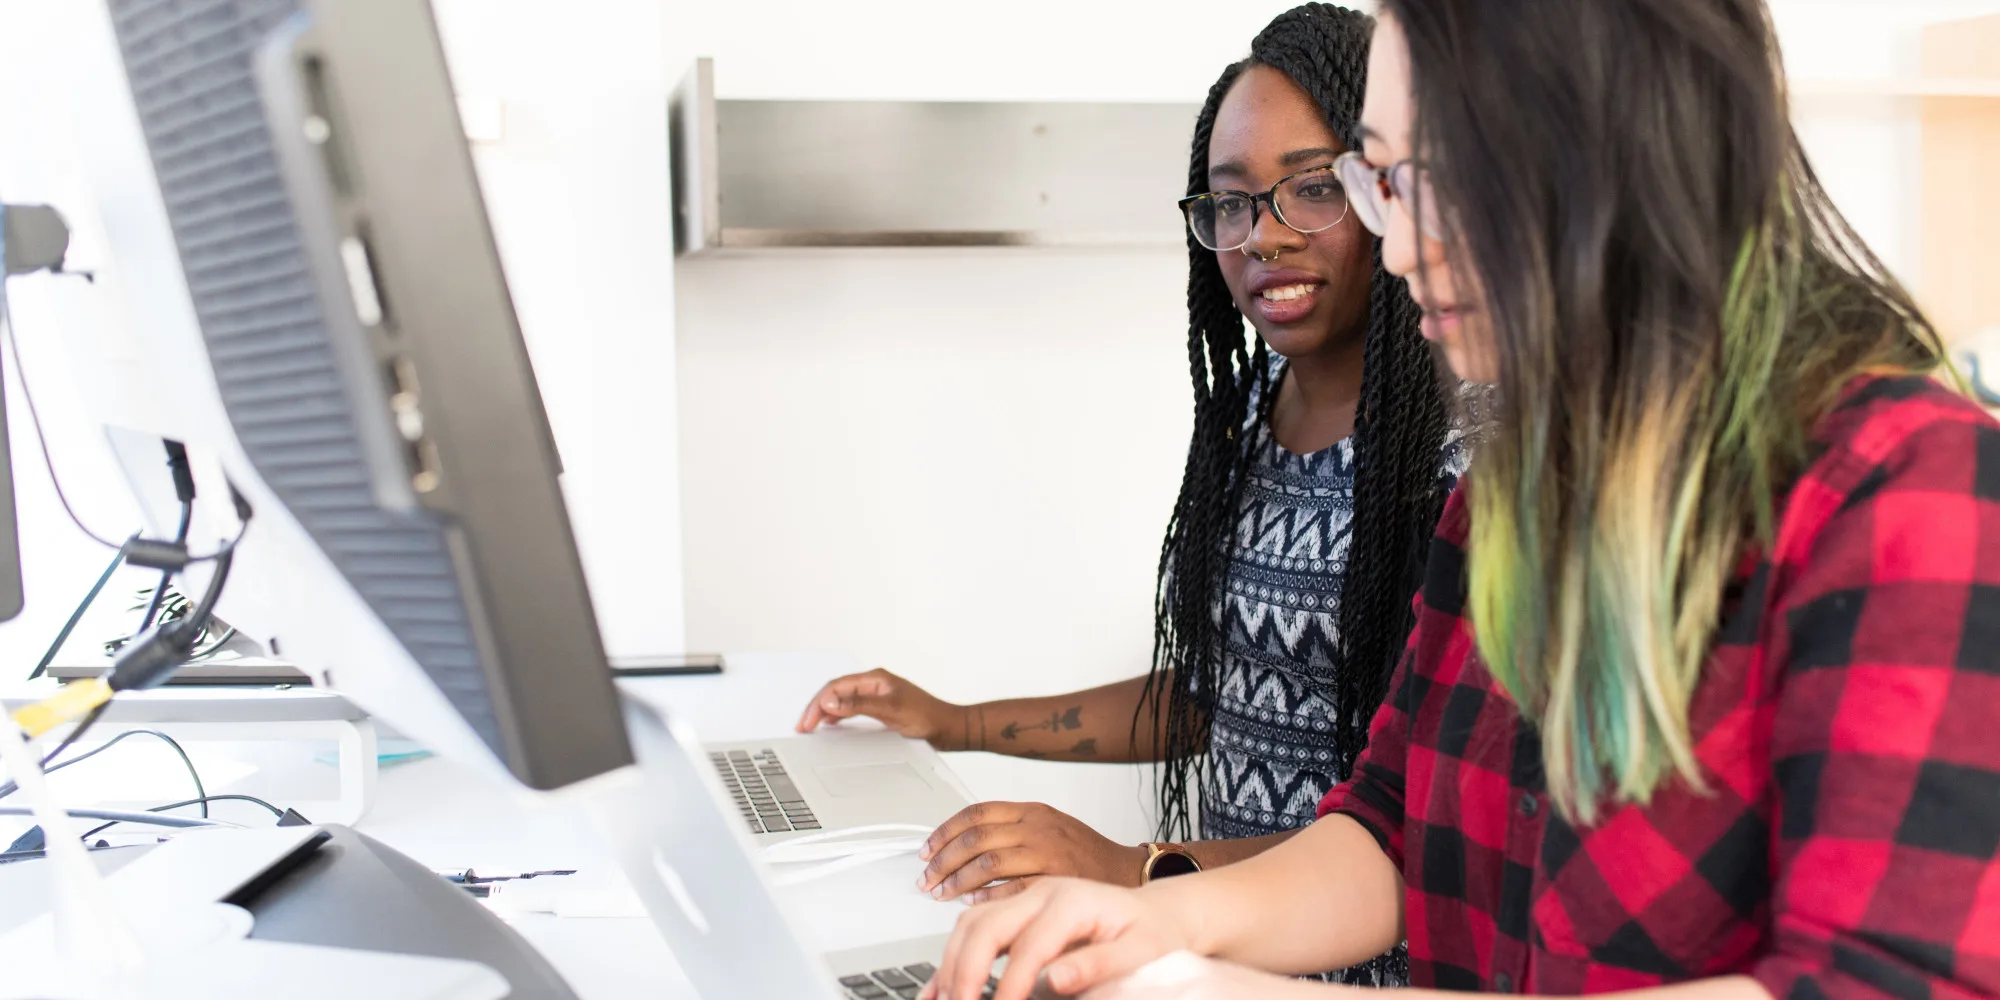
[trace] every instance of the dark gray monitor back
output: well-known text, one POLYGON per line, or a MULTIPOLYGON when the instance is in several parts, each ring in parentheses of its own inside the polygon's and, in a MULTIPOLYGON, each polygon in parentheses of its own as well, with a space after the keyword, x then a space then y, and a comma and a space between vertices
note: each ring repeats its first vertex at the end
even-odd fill
POLYGON ((494 245, 428 0, 106 0, 137 110, 224 407, 243 449, 260 476, 483 741, 531 788, 554 788, 628 763, 632 758, 558 481, 558 459, 494 245))
MULTIPOLYGON (((9 443, 4 386, 4 371, 0 371, 0 621, 8 621, 17 617, 24 607, 24 591, 21 572, 16 502, 9 443)), ((0 286, 0 313, 4 313, 5 289, 0 286)), ((0 257, 4 257, 5 237, 0 234, 0 257)), ((5 282, 4 274, 0 274, 0 282, 5 282)), ((11 329, 6 332, 9 337, 14 335, 11 329)))

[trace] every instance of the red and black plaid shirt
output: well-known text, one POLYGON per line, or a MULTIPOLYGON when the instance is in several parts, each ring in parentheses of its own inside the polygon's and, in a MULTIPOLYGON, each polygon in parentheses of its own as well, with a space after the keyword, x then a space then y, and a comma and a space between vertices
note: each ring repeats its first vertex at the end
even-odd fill
POLYGON ((1406 878, 1406 920, 1413 984, 1452 989, 1561 994, 1615 990, 1732 973, 1752 974, 1778 1000, 2000 997, 2000 439, 2000 424, 1926 379, 1862 380, 1817 431, 1817 455, 1784 501, 1773 550, 1746 557, 1691 709, 1692 736, 1711 789, 1702 795, 1677 782, 1659 790, 1649 806, 1617 806, 1584 830, 1557 817, 1544 793, 1539 736, 1479 661, 1464 614, 1467 510, 1455 495, 1441 520, 1408 651, 1352 780, 1332 790, 1320 808, 1354 817, 1375 835, 1406 878))

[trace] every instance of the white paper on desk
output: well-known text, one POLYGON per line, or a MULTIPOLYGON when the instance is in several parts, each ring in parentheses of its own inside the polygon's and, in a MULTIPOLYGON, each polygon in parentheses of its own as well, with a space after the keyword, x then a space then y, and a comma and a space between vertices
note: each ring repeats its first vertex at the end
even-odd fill
MULTIPOLYGON (((915 882, 924 865, 912 854, 904 854, 798 885, 775 889, 780 903, 793 912, 810 945, 823 952, 868 946, 893 940, 949 933, 963 904, 937 902, 916 888, 915 882)), ((568 918, 646 918, 644 906, 623 878, 603 872, 594 877, 580 873, 574 876, 547 877, 494 884, 486 904, 500 914, 546 913, 568 918)), ((773 866, 773 872, 782 875, 789 866, 773 866)))
MULTIPOLYGON (((959 902, 938 902, 915 887, 924 865, 914 854, 904 854, 819 879, 775 890, 782 904, 798 916, 797 925, 819 951, 835 951, 872 945, 899 939, 949 933, 963 907, 959 902)), ((772 866, 774 872, 782 875, 789 866, 772 866)))

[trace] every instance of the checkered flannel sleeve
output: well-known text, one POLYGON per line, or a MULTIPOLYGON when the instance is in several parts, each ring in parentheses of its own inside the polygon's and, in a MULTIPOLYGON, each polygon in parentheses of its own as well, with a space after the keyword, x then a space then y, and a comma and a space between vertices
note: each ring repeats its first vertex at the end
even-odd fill
POLYGON ((1378 710, 1371 723, 1369 744, 1356 764, 1349 780, 1333 788, 1323 799, 1317 811, 1320 818, 1336 812, 1358 821, 1375 839, 1400 872, 1404 867, 1404 767, 1409 727, 1408 701, 1413 657, 1406 652, 1392 682, 1392 695, 1378 710))
POLYGON ((1932 410, 1927 421, 1875 455, 1854 456, 1871 467, 1800 485, 1803 501, 1821 506, 1823 527, 1806 540, 1777 539, 1778 577, 1791 576, 1767 626, 1777 688, 1771 751, 1778 796, 1770 949, 1751 972, 1779 1000, 1922 1000, 2000 996, 2000 575, 2000 432, 1970 416, 1932 410))
POLYGON ((1323 799, 1317 811, 1321 818, 1338 811, 1360 823, 1374 838, 1399 870, 1405 870, 1405 807, 1408 743, 1419 691, 1428 691, 1433 686, 1419 681, 1420 647, 1442 648, 1447 642, 1466 639, 1464 623, 1453 607, 1434 607, 1426 601, 1427 594, 1446 595, 1446 604, 1456 600, 1457 576, 1463 565, 1462 541, 1469 527, 1469 513, 1462 488, 1453 492, 1443 511, 1427 564, 1424 587, 1412 601, 1416 622, 1389 687, 1390 695, 1371 720, 1369 744, 1356 763, 1349 780, 1333 788, 1323 799))

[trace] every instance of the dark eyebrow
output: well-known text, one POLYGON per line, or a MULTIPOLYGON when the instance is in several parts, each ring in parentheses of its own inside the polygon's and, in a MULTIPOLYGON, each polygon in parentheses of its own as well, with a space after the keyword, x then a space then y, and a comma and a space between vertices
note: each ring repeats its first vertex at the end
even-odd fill
POLYGON ((1342 154, 1341 150, 1329 147, 1317 147, 1291 151, 1279 158, 1280 165, 1287 168, 1301 167, 1314 161, 1323 161, 1330 162, 1342 154))
POLYGON ((1386 143, 1386 139, 1379 133, 1370 128, 1366 124, 1357 123, 1358 137, 1365 143, 1366 141, 1373 140, 1377 142, 1386 143))
MULTIPOLYGON (((1294 150, 1283 154, 1278 161, 1280 166, 1289 170, 1317 161, 1330 162, 1343 152, 1334 147, 1313 147, 1294 150)), ((1226 177, 1239 178, 1247 177, 1249 170, 1245 165, 1236 160, 1210 166, 1209 173, 1210 178, 1226 177)))

